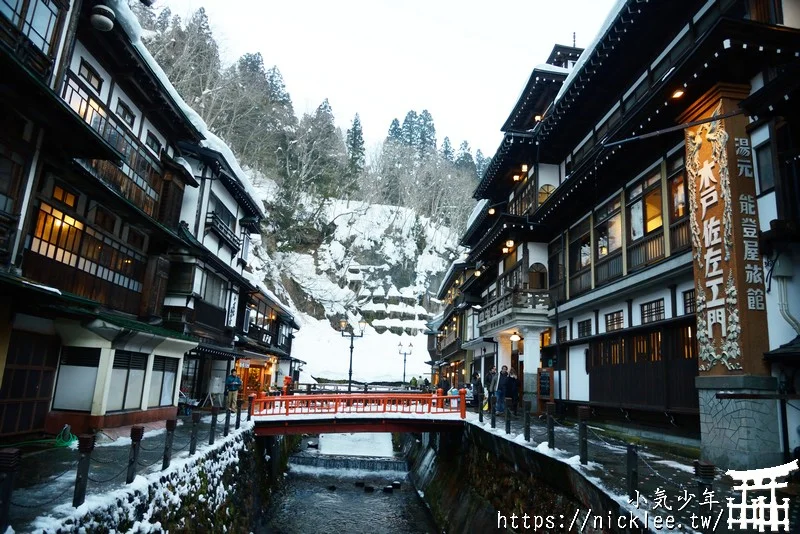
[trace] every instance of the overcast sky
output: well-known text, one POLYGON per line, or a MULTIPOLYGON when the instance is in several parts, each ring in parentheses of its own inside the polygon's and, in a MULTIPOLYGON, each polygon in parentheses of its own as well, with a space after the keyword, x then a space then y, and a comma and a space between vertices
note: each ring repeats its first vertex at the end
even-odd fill
POLYGON ((345 0, 334 1, 298 0, 156 0, 155 8, 167 7, 183 17, 202 6, 206 8, 216 38, 223 50, 223 61, 232 62, 243 53, 261 51, 266 66, 278 65, 298 114, 314 110, 324 98, 328 97, 340 128, 348 129, 356 112, 360 114, 368 151, 385 137, 393 117, 402 121, 408 111, 428 109, 434 118, 439 146, 446 135, 455 147, 467 139, 474 153, 479 147, 486 156, 492 156, 502 138, 499 129, 507 118, 534 66, 545 61, 555 43, 572 45, 574 31, 577 47, 589 45, 616 1, 612 0, 345 0))

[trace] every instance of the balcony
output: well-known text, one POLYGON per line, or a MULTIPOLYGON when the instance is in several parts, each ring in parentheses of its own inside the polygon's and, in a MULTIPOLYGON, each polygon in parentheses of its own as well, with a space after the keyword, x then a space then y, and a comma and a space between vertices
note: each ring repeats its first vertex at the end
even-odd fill
POLYGON ((221 239, 235 252, 239 251, 241 247, 241 240, 222 219, 216 212, 207 213, 206 222, 207 228, 214 232, 221 239))
POLYGON ((595 275, 596 285, 600 285, 613 280, 622 276, 622 254, 620 250, 596 261, 595 267, 595 275))
POLYGON ((569 289, 571 298, 587 292, 591 289, 591 268, 584 268, 583 270, 571 276, 570 277, 570 282, 569 289))
POLYGON ((683 219, 670 225, 670 241, 671 253, 673 254, 677 251, 681 251, 690 247, 689 221, 688 217, 683 219))
POLYGON ((546 290, 536 290, 516 288, 487 303, 478 315, 478 324, 483 334, 486 329, 498 326, 513 319, 523 319, 546 318, 550 304, 550 293, 546 290))
POLYGON ((643 238, 633 244, 628 246, 628 270, 631 271, 647 266, 663 258, 664 256, 664 232, 660 230, 654 232, 650 235, 643 238))
MULTIPOLYGON (((5 12, 0 15, 0 41, 7 46, 17 60, 41 77, 43 81, 49 81, 53 66, 53 60, 36 45, 26 33, 33 33, 32 37, 38 37, 30 24, 25 24, 22 31, 18 22, 14 24, 7 18, 9 13, 5 12)), ((41 42, 42 46, 50 46, 49 42, 41 42)), ((11 8, 6 1, 6 10, 11 8)), ((12 13, 18 17, 19 13, 12 13)), ((20 6, 15 6, 17 10, 20 6)))
POLYGON ((194 321, 201 324, 222 331, 225 327, 225 323, 226 313, 224 309, 212 305, 204 301, 199 298, 195 298, 194 303, 194 321))

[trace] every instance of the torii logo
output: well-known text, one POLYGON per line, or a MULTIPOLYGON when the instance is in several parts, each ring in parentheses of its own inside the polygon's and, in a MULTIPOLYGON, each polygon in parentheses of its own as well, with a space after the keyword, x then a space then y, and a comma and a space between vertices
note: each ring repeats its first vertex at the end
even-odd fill
POLYGON ((776 467, 742 471, 729 470, 725 473, 742 484, 733 488, 741 492, 742 499, 740 503, 735 503, 733 498, 727 498, 728 504, 728 528, 732 529, 737 524, 740 531, 749 527, 758 528, 758 532, 764 532, 767 526, 771 532, 778 531, 780 526, 785 531, 789 532, 789 498, 783 498, 780 505, 777 500, 775 490, 787 487, 787 482, 777 482, 777 478, 786 477, 790 473, 798 469, 798 460, 776 467), (770 490, 770 500, 766 502, 766 497, 762 495, 756 498, 748 498, 748 492, 758 490, 770 490))

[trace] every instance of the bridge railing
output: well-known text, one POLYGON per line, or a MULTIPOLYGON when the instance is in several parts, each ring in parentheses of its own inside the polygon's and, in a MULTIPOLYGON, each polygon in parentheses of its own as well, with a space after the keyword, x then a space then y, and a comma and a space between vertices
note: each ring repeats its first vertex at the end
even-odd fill
POLYGON ((309 414, 360 414, 402 413, 419 415, 457 413, 462 419, 466 418, 466 390, 460 390, 458 395, 430 394, 342 394, 284 395, 257 399, 253 399, 253 416, 285 416, 309 414))

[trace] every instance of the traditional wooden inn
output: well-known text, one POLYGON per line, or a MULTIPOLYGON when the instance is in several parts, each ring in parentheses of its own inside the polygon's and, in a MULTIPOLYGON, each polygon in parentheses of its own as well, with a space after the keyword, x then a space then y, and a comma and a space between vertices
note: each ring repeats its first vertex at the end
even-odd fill
POLYGON ((182 102, 137 38, 126 31, 132 16, 126 4, 115 25, 112 8, 74 2, 25 0, 0 7, 0 60, 5 68, 0 133, 0 314, 6 319, 0 322, 0 416, 2 437, 44 431, 55 433, 69 423, 75 432, 167 418, 174 415, 184 360, 190 361, 208 346, 228 340, 226 357, 241 355, 234 350, 233 334, 242 321, 234 295, 244 291, 248 298, 257 288, 243 277, 247 257, 240 242, 257 229, 263 214, 245 185, 209 162, 225 160, 210 148, 182 102), (196 172, 184 156, 192 156, 196 172))
POLYGON ((474 194, 481 201, 461 242, 470 247, 467 278, 460 289, 482 298, 477 319, 480 340, 494 340, 499 347, 497 363, 513 366, 523 374, 527 399, 546 394, 564 411, 588 404, 598 418, 701 438, 703 458, 726 467, 776 466, 799 443, 797 414, 785 412, 786 393, 797 392, 798 333, 798 266, 790 251, 797 252, 799 211, 797 94, 800 47, 800 6, 791 1, 689 0, 683 2, 619 0, 594 42, 585 50, 556 46, 547 63, 536 67, 504 126, 505 137, 474 194))

